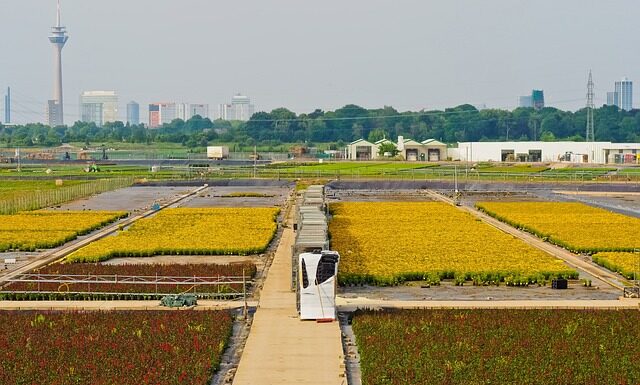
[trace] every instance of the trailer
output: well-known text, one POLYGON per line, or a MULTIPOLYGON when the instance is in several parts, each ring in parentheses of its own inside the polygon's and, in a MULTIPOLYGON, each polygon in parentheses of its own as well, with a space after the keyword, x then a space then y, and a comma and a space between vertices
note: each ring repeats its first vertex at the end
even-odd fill
POLYGON ((229 157, 229 148, 226 146, 208 146, 207 149, 207 158, 210 159, 221 160, 230 158, 229 157))

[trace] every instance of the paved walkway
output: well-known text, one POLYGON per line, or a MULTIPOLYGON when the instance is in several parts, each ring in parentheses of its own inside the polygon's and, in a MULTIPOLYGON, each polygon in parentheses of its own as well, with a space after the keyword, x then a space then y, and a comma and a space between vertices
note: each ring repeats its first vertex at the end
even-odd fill
POLYGON ((345 384, 343 352, 341 342, 341 333, 338 322, 328 323, 318 323, 310 321, 300 321, 297 314, 295 293, 290 292, 291 262, 291 249, 294 239, 294 232, 288 227, 284 232, 266 279, 260 298, 258 309, 255 314, 251 330, 233 381, 233 385, 274 385, 299 384, 338 385, 345 384))

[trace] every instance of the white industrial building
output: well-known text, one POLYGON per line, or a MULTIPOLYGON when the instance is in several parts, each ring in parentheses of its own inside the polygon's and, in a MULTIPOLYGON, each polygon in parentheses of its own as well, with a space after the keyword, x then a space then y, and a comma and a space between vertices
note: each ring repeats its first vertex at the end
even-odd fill
POLYGON ((608 164, 638 163, 640 159, 640 143, 585 142, 540 142, 525 141, 521 142, 464 142, 458 143, 458 148, 449 148, 448 155, 452 160, 475 162, 499 161, 520 162, 556 162, 563 161, 575 163, 585 163, 608 164))
POLYGON ((406 139, 399 135, 397 143, 387 139, 383 139, 376 142, 372 143, 364 139, 357 140, 347 145, 347 154, 346 158, 352 160, 375 160, 384 159, 385 155, 379 153, 380 145, 387 143, 393 144, 402 158, 409 161, 430 161, 434 162, 447 160, 447 145, 434 139, 430 139, 420 142, 410 139, 406 139))

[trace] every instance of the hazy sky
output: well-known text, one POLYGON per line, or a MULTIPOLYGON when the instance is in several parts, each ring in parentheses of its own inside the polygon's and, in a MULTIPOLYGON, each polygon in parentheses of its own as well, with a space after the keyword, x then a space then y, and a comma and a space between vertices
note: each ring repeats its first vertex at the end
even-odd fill
MULTIPOLYGON (((141 119, 146 122, 146 104, 156 101, 180 101, 210 104, 211 112, 237 92, 249 95, 259 111, 283 106, 300 113, 318 108, 329 110, 351 103, 369 107, 393 106, 400 110, 436 109, 466 103, 513 109, 519 97, 534 88, 544 89, 547 103, 562 109, 576 109, 584 104, 588 69, 593 69, 597 104, 602 104, 614 81, 625 76, 640 82, 640 0, 555 0, 325 0, 321 1, 281 0, 62 0, 63 20, 71 36, 63 51, 65 118, 67 124, 78 119, 78 100, 81 90, 116 90, 120 97, 120 113, 124 119, 126 102, 136 99, 141 105, 141 119)), ((12 86, 15 122, 44 120, 45 103, 52 95, 52 48, 46 37, 55 21, 55 0, 0 0, 0 87, 12 86)))

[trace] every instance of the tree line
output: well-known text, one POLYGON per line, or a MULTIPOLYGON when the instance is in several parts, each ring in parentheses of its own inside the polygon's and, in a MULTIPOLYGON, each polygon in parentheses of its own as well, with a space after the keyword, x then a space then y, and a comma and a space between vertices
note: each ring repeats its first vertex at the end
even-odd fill
MULTIPOLYGON (((549 141, 560 140, 583 141, 586 130, 586 108, 573 112, 549 107, 538 110, 531 108, 518 108, 512 111, 493 109, 479 110, 468 104, 442 110, 411 112, 400 112, 393 108, 366 109, 356 105, 347 105, 334 111, 324 111, 317 109, 310 113, 297 114, 285 108, 280 108, 267 112, 256 112, 248 122, 213 120, 196 116, 186 121, 178 119, 155 129, 150 129, 143 125, 131 125, 120 122, 107 123, 102 127, 98 127, 93 123, 77 122, 70 126, 51 127, 41 124, 29 124, 17 126, 0 126, 0 145, 8 147, 23 146, 54 146, 69 142, 83 142, 88 143, 107 142, 152 143, 163 142, 180 143, 188 147, 201 147, 213 143, 237 143, 244 146, 263 145, 277 145, 283 143, 333 143, 339 146, 360 138, 376 141, 385 137, 394 140, 398 135, 420 141, 432 138, 447 143, 470 141, 537 140, 549 141)), ((640 110, 625 111, 613 106, 604 106, 595 110, 595 133, 597 141, 628 142, 640 142, 640 110)))

